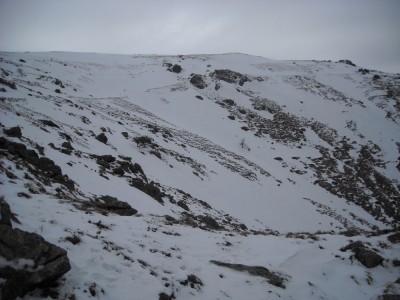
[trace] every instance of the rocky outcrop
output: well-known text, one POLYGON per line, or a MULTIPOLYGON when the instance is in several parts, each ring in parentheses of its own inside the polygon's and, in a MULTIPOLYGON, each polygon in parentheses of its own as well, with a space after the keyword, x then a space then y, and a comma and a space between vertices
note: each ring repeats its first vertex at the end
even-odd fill
POLYGON ((107 195, 105 195, 95 199, 94 205, 98 208, 99 208, 108 212, 114 213, 121 216, 131 216, 136 214, 137 210, 131 207, 127 202, 121 201, 114 197, 107 195))
POLYGON ((224 82, 238 84, 242 87, 245 82, 251 82, 251 80, 249 77, 238 72, 233 71, 228 69, 218 69, 209 75, 212 77, 216 79, 226 81, 224 82))
POLYGON ((66 176, 68 175, 62 174, 61 168, 52 160, 44 156, 39 157, 39 156, 35 150, 28 149, 24 144, 10 141, 3 137, 0 137, 0 149, 9 154, 9 158, 12 160, 18 161, 19 164, 23 163, 29 168, 32 173, 36 176, 43 182, 53 182, 61 184, 68 188, 70 190, 75 190, 75 182, 66 176), (34 168, 30 167, 33 166, 34 168))
POLYGON ((71 267, 65 250, 55 245, 48 242, 42 237, 35 233, 31 233, 17 229, 13 229, 10 222, 11 214, 8 204, 2 201, 1 206, 0 233, 0 256, 4 258, 6 262, 0 268, 0 277, 2 280, 0 286, 0 299, 4 300, 15 299, 23 296, 30 291, 36 288, 43 288, 50 285, 56 280, 64 274, 69 271, 71 267))
POLYGON ((269 283, 273 285, 281 288, 285 288, 284 282, 285 280, 282 276, 276 273, 271 271, 264 267, 260 266, 249 266, 241 264, 234 264, 222 262, 221 261, 211 260, 210 262, 218 266, 226 267, 237 271, 246 272, 254 276, 258 276, 266 278, 269 283))

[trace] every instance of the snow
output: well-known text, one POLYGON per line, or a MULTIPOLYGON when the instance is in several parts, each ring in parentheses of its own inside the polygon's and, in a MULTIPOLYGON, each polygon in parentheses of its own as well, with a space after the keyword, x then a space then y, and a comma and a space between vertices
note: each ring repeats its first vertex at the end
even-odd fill
MULTIPOLYGON (((354 156, 359 152, 359 145, 372 141, 382 149, 380 158, 388 164, 381 172, 396 183, 400 178, 396 165, 398 157, 396 142, 400 140, 399 124, 386 118, 386 112, 366 97, 369 92, 368 80, 355 69, 343 64, 308 61, 276 61, 240 54, 177 56, 113 55, 86 53, 51 52, 47 53, 1 53, 0 65, 19 83, 17 91, 8 88, 1 103, 0 120, 4 128, 21 126, 23 139, 9 138, 14 141, 43 146, 45 155, 55 161, 77 185, 75 200, 60 200, 55 197, 57 185, 45 187, 47 194, 31 194, 29 199, 18 197, 17 193, 28 190, 25 170, 3 157, 1 161, 3 170, 11 170, 18 178, 11 181, 4 172, 0 175, 1 193, 21 222, 12 226, 42 235, 47 240, 67 250, 72 268, 64 277, 60 292, 64 297, 74 293, 77 299, 90 298, 89 287, 96 282, 96 298, 102 299, 158 299, 159 293, 175 294, 177 299, 374 299, 382 294, 388 283, 396 280, 399 274, 389 261, 398 258, 399 246, 378 247, 387 241, 387 235, 357 237, 378 248, 386 259, 382 265, 370 270, 350 258, 351 253, 338 251, 351 240, 339 233, 345 229, 343 219, 361 230, 370 230, 373 225, 381 229, 391 228, 360 207, 329 193, 314 183, 317 178, 306 165, 320 155, 315 145, 335 149, 308 128, 305 133, 306 139, 302 147, 254 136, 254 132, 240 130, 245 121, 228 119, 229 112, 217 104, 217 100, 234 99, 238 106, 252 110, 251 97, 239 91, 251 91, 255 97, 268 99, 279 103, 287 112, 309 120, 316 120, 336 130, 339 137, 346 136, 357 142, 354 156), (102 177, 93 155, 127 156, 140 165, 148 178, 173 191, 182 190, 194 198, 206 201, 213 209, 208 213, 216 217, 228 214, 255 231, 275 230, 277 235, 202 230, 182 224, 166 224, 163 215, 178 217, 183 209, 164 199, 163 205, 130 185, 127 178, 107 174, 108 179, 102 177), (208 87, 201 91, 188 83, 191 73, 208 74, 215 69, 227 69, 266 79, 262 82, 252 81, 238 87, 221 81, 221 89, 215 92, 212 80, 207 76, 208 87), (79 201, 107 194, 126 202, 139 211, 138 215, 128 217, 84 211, 76 207, 79 201), (210 260, 261 266, 287 275, 286 289, 273 286, 264 279, 211 264, 210 260), (309 78, 340 92, 364 105, 329 100, 291 83, 290 77, 295 75, 309 78), (141 135, 151 136, 160 147, 193 160, 204 167, 204 174, 195 174, 192 166, 160 150, 161 159, 150 153, 150 148, 139 148, 131 139, 141 135), (66 140, 59 134, 60 130, 72 137, 72 145, 81 155, 67 155, 48 146, 51 142, 58 148, 66 140), (197 289, 179 284, 193 273, 205 284, 197 289), (318 240, 286 237, 289 232, 319 232, 318 240), (173 133, 173 140, 162 137, 162 132, 152 133, 149 123, 173 133), (164 63, 180 64, 184 70, 178 74, 168 72, 164 63), (53 120, 61 129, 39 126, 39 119, 53 120), (105 127, 108 143, 104 145, 93 137, 102 131, 105 127), (65 86, 60 94, 55 93, 54 77, 60 79, 65 86), (250 180, 234 169, 255 173, 255 180, 250 180), (81 242, 73 246, 65 237, 78 235, 81 242), (354 133, 345 123, 352 119, 358 130, 354 133), (330 209, 331 214, 324 214, 313 202, 330 209), (243 137, 251 151, 239 147, 243 137), (301 175, 290 172, 291 168, 308 172, 301 175), (130 135, 127 140, 120 133, 125 131, 130 135), (259 168, 266 170, 271 176, 263 175, 259 168), (99 229, 98 221, 107 226, 99 229), (83 122, 82 117, 88 118, 90 123, 83 122), (50 79, 38 80, 41 75, 50 79)), ((188 203, 194 215, 204 214, 205 210, 198 204, 188 203)), ((273 117, 266 111, 256 112, 267 119, 273 117)), ((40 298, 39 293, 34 293, 25 299, 40 298)))

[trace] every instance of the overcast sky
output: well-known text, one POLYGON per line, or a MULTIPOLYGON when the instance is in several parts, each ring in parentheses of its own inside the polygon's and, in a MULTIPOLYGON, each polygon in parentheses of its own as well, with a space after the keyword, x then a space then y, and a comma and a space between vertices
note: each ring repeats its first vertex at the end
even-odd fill
POLYGON ((0 0, 0 51, 65 51, 140 54, 194 54, 240 52, 275 59, 329 59, 336 60, 346 58, 361 66, 400 74, 400 0, 185 0, 31 0, 0 0))

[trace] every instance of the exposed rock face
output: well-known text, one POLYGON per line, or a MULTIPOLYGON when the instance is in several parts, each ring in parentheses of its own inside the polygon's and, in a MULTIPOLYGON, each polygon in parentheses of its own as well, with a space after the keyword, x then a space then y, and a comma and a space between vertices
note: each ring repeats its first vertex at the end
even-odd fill
POLYGON ((65 250, 46 241, 40 235, 12 228, 10 220, 11 213, 8 204, 2 201, 1 206, 0 235, 0 256, 4 257, 7 262, 0 269, 0 278, 6 281, 0 284, 0 299, 5 300, 14 299, 18 297, 22 297, 28 292, 38 287, 45 287, 53 282, 70 270, 70 263, 65 250))

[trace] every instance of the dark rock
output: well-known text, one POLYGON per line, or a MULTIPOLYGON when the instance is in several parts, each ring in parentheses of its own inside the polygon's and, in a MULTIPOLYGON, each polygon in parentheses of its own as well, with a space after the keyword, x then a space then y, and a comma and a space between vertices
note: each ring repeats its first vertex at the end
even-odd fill
POLYGON ((219 225, 217 221, 213 218, 209 216, 201 216, 199 221, 201 222, 203 226, 209 229, 214 230, 221 230, 223 227, 219 225))
POLYGON ((284 160, 280 157, 275 157, 274 159, 278 161, 282 161, 284 160))
POLYGON ((68 150, 72 150, 74 149, 71 144, 71 143, 67 141, 68 142, 63 142, 62 145, 62 147, 68 150))
POLYGON ((369 249, 360 241, 356 241, 351 243, 345 247, 341 248, 340 250, 344 252, 348 250, 350 250, 355 254, 355 258, 362 264, 366 267, 369 268, 373 268, 381 264, 384 259, 378 254, 374 251, 369 249))
POLYGON ((394 259, 392 262, 393 266, 398 267, 400 267, 400 260, 394 259))
POLYGON ((57 93, 61 93, 61 90, 59 89, 55 89, 56 94, 57 93))
POLYGON ((351 237, 360 235, 360 231, 356 230, 358 229, 352 228, 350 229, 349 229, 345 231, 344 231, 340 233, 347 237, 351 237))
POLYGON ((172 70, 171 68, 172 72, 176 73, 180 73, 182 71, 182 67, 180 65, 177 64, 173 65, 172 70))
POLYGON ((122 135, 126 138, 130 137, 129 136, 128 132, 121 132, 122 135))
POLYGON ((113 170, 113 174, 117 175, 118 176, 123 176, 125 172, 122 166, 120 166, 114 169, 113 170))
POLYGON ((175 296, 173 292, 171 295, 167 295, 167 294, 163 292, 159 294, 159 300, 170 300, 175 299, 175 296))
POLYGON ((62 184, 71 190, 74 190, 74 181, 70 180, 67 175, 63 175, 60 167, 54 163, 54 161, 44 156, 40 157, 34 150, 27 149, 25 145, 20 143, 17 143, 9 141, 3 137, 0 137, 0 148, 5 150, 15 157, 21 159, 25 162, 35 167, 34 171, 36 175, 44 176, 48 180, 62 184))
POLYGON ((98 135, 96 137, 97 140, 105 144, 107 144, 108 140, 108 139, 104 133, 103 132, 98 135))
POLYGON ((266 278, 269 283, 273 285, 281 288, 285 288, 284 281, 285 279, 277 273, 270 271, 266 268, 261 266, 249 266, 241 264, 234 264, 222 262, 221 261, 211 260, 210 262, 218 266, 226 267, 237 271, 245 271, 252 275, 266 278))
POLYGON ((42 124, 47 126, 56 128, 60 129, 60 127, 52 121, 50 120, 39 120, 42 124))
POLYGON ((65 87, 62 82, 61 80, 57 79, 56 78, 53 82, 54 84, 60 86, 61 88, 65 88, 65 87))
POLYGON ((15 83, 11 82, 8 81, 0 77, 0 84, 10 87, 12 89, 16 90, 17 88, 15 83))
POLYGON ((20 59, 19 61, 25 63, 26 61, 24 59, 20 59))
POLYGON ((151 145, 153 141, 152 138, 151 138, 147 136, 141 136, 133 138, 134 142, 136 143, 138 147, 146 147, 147 145, 151 145))
POLYGON ((12 127, 8 129, 4 129, 3 131, 7 136, 21 138, 22 136, 22 132, 20 127, 16 126, 17 127, 12 127))
POLYGON ((181 200, 177 202, 177 205, 186 210, 187 211, 189 211, 189 208, 183 200, 181 200))
POLYGON ((218 70, 215 70, 212 74, 211 72, 210 76, 216 79, 222 80, 229 83, 235 83, 240 85, 242 87, 245 82, 249 82, 252 80, 248 77, 238 72, 233 71, 228 69, 222 69, 218 70))
POLYGON ((376 73, 373 77, 373 80, 377 80, 382 78, 378 75, 376 73))
POLYGON ((397 244, 399 244, 400 242, 400 232, 397 232, 389 236, 388 237, 387 239, 392 243, 397 244))
POLYGON ((203 97, 199 95, 196 95, 195 97, 200 100, 203 100, 203 97))
POLYGON ((187 279, 179 282, 181 283, 179 284, 186 286, 190 285, 191 288, 197 289, 199 290, 203 284, 200 278, 193 274, 189 275, 188 275, 187 279))
POLYGON ((121 201, 114 197, 107 195, 105 195, 95 199, 94 205, 97 207, 113 213, 117 214, 121 216, 131 216, 136 214, 137 210, 131 207, 127 202, 121 201))
POLYGON ((11 210, 9 204, 5 201, 3 197, 0 197, 0 225, 12 226, 11 221, 11 210))
POLYGON ((228 118, 232 120, 235 120, 235 117, 231 115, 229 115, 228 118))
POLYGON ((349 60, 345 59, 344 60, 340 60, 337 62, 341 63, 348 64, 346 65, 356 66, 354 63, 349 60))
POLYGON ((131 181, 131 186, 132 186, 140 190, 148 195, 157 201, 161 203, 163 203, 163 199, 161 198, 165 195, 164 194, 153 182, 149 183, 144 182, 142 179, 138 178, 133 178, 131 181))
POLYGON ((368 249, 363 248, 359 248, 358 251, 356 251, 355 255, 356 259, 360 261, 365 267, 369 268, 373 268, 381 264, 384 259, 380 255, 373 251, 368 249))
POLYGON ((14 229, 6 225, 0 225, 0 255, 7 260, 27 259, 33 261, 33 265, 21 269, 8 266, 0 268, 0 275, 5 281, 0 288, 1 299, 6 300, 24 296, 28 292, 38 287, 46 287, 70 270, 70 263, 65 250, 46 241, 40 235, 23 231, 18 229, 14 229))
POLYGON ((112 163, 116 161, 116 157, 115 157, 111 155, 100 155, 99 157, 98 155, 98 160, 100 160, 108 163, 112 163))
POLYGON ((381 300, 400 300, 400 295, 398 294, 384 294, 377 299, 381 300))
POLYGON ((203 76, 199 74, 195 74, 191 77, 190 82, 191 84, 200 89, 203 89, 208 86, 204 80, 204 76, 203 76))
POLYGON ((230 106, 232 106, 236 104, 234 100, 230 99, 227 99, 223 100, 224 103, 230 106))
POLYGON ((169 222, 174 222, 177 220, 175 218, 169 215, 164 215, 165 220, 169 222))

